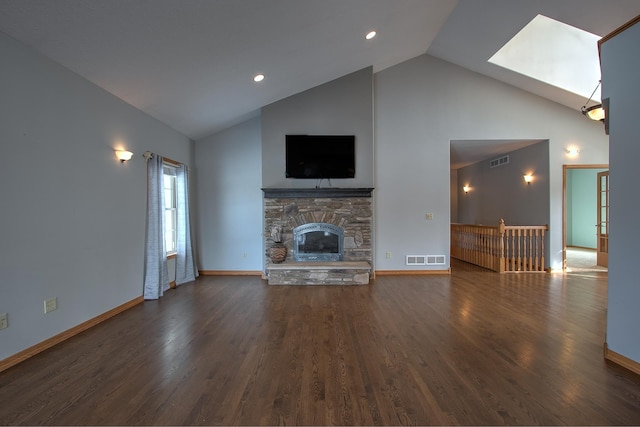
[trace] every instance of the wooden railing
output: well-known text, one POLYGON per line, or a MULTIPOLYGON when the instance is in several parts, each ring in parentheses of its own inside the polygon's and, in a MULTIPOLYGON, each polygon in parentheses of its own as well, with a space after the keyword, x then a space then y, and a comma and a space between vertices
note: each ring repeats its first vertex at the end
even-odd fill
POLYGON ((545 272, 544 245, 545 231, 548 230, 548 225, 540 226, 506 226, 502 218, 497 226, 490 226, 463 224, 451 224, 451 257, 477 265, 500 273, 511 272, 545 272))

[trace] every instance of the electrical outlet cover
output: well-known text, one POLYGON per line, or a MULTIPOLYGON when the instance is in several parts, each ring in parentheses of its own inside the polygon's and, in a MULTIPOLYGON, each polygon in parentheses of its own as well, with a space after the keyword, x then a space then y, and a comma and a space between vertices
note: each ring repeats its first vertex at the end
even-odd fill
POLYGON ((8 327, 8 315, 7 313, 4 313, 0 314, 0 330, 8 327))
POLYGON ((57 309, 57 298, 52 298, 44 301, 44 314, 48 313, 57 309))

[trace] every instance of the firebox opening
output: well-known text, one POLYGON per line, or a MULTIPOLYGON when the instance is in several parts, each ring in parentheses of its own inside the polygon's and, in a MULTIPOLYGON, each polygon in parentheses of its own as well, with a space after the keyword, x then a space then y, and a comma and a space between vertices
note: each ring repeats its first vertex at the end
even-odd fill
POLYGON ((343 229, 332 224, 324 223, 309 223, 297 227, 293 230, 294 238, 294 259, 297 261, 343 261, 343 229))

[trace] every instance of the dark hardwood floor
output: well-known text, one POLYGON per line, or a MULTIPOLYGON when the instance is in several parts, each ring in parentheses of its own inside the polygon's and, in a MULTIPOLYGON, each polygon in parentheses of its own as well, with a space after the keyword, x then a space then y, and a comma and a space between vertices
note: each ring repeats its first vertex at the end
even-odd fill
POLYGON ((521 274, 499 275, 456 262, 451 276, 380 276, 368 286, 269 286, 257 277, 205 277, 166 293, 162 300, 145 302, 71 339, 0 374, 0 424, 13 425, 428 425, 640 425, 640 382, 636 376, 605 362, 602 348, 605 337, 606 275, 598 273, 581 275, 521 274))

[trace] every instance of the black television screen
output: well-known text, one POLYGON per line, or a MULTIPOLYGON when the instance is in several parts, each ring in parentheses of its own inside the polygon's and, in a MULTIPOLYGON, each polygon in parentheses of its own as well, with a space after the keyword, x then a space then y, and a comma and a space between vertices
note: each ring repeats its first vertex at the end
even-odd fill
POLYGON ((355 136, 351 135, 286 135, 286 178, 306 178, 311 179, 334 178, 355 178, 355 136))

